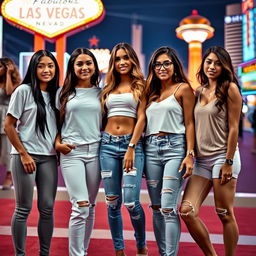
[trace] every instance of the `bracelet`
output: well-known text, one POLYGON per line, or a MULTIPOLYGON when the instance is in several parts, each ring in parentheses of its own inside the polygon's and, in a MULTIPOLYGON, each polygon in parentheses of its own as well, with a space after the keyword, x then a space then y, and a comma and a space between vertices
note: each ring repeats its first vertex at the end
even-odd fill
POLYGON ((188 150, 187 152, 187 156, 192 156, 194 159, 195 155, 194 150, 188 150))

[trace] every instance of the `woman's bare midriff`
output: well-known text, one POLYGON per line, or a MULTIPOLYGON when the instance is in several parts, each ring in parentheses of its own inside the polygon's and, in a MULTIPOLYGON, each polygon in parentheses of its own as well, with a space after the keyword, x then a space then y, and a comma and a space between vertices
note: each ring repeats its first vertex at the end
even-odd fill
POLYGON ((107 124, 104 131, 112 135, 123 135, 132 134, 136 123, 136 119, 131 117, 121 116, 115 116, 108 118, 107 123, 107 124))

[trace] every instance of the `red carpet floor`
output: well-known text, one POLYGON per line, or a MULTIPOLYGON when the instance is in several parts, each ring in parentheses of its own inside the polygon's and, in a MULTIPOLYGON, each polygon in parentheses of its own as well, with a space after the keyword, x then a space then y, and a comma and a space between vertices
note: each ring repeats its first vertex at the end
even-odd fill
MULTIPOLYGON (((240 238, 236 256, 256 256, 256 224, 255 220, 256 212, 256 208, 237 208, 235 209, 240 231, 240 238)), ((109 256, 114 255, 112 242, 108 235, 107 213, 105 203, 99 202, 96 208, 96 220, 93 237, 90 244, 89 255, 94 256, 109 256)), ((63 201, 57 201, 55 208, 55 230, 56 232, 52 241, 51 252, 51 256, 68 256, 68 246, 67 229, 70 210, 70 203, 63 201)), ((14 207, 14 200, 10 199, 0 199, 0 256, 10 256, 14 255, 10 233, 10 228, 11 218, 14 207)), ((224 250, 221 237, 222 228, 213 208, 204 206, 200 213, 206 224, 214 240, 214 244, 219 256, 224 255, 224 250)), ((38 256, 38 239, 35 232, 36 230, 38 214, 36 208, 36 202, 34 202, 34 206, 28 221, 28 236, 26 245, 27 251, 27 256, 38 256)), ((195 243, 189 237, 187 229, 182 222, 182 234, 179 253, 179 256, 187 255, 192 256, 198 256, 203 255, 195 243)), ((125 235, 126 238, 125 243, 127 256, 131 256, 135 255, 135 242, 132 236, 132 228, 127 211, 123 208, 123 215, 125 235)), ((156 244, 153 237, 153 233, 151 217, 151 211, 144 204, 145 213, 147 217, 147 233, 149 253, 150 256, 158 255, 156 244)))

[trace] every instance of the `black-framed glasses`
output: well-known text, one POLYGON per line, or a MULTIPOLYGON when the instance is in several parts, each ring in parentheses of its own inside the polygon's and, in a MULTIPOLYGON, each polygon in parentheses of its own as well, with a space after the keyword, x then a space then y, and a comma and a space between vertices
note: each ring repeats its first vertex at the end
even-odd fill
POLYGON ((166 69, 167 69, 174 63, 170 61, 165 61, 162 63, 158 62, 154 64, 154 68, 157 70, 160 70, 162 66, 166 69))

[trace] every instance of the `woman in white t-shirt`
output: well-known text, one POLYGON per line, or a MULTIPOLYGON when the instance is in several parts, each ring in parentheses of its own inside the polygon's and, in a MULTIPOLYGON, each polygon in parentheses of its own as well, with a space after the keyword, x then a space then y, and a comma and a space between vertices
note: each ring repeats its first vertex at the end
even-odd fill
POLYGON ((43 50, 39 50, 31 58, 26 75, 21 85, 12 94, 5 122, 5 131, 12 145, 12 152, 11 167, 15 191, 16 205, 14 214, 12 220, 12 233, 15 255, 25 255, 25 245, 27 226, 27 219, 32 207, 34 184, 36 182, 37 189, 39 217, 38 228, 38 233, 40 245, 40 255, 49 255, 51 241, 53 230, 53 209, 57 186, 57 166, 56 153, 54 148, 54 144, 57 132, 56 119, 55 97, 59 81, 59 68, 56 59, 49 51, 43 50))
POLYGON ((68 63, 67 72, 63 87, 57 92, 56 105, 60 112, 60 117, 61 131, 56 140, 56 148, 60 153, 60 162, 62 172, 72 205, 72 211, 69 224, 69 256, 82 256, 87 255, 87 251, 92 230, 94 224, 95 200, 98 192, 100 181, 100 174, 98 154, 101 137, 100 131, 102 116, 101 106, 99 98, 100 91, 99 84, 100 71, 95 57, 88 49, 78 48, 72 53, 68 63))

